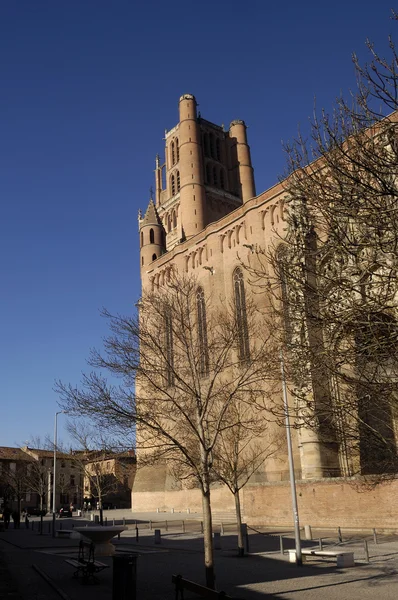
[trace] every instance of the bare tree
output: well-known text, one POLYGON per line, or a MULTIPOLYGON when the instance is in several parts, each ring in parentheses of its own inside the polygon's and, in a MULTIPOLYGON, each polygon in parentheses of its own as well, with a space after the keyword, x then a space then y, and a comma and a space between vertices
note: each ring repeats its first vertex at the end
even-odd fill
POLYGON ((211 484, 214 477, 213 466, 213 454, 222 431, 235 425, 227 413, 233 403, 265 404, 266 388, 265 383, 271 376, 266 340, 257 335, 255 344, 251 344, 248 357, 250 334, 260 316, 248 309, 243 328, 236 310, 211 311, 196 280, 171 273, 167 282, 158 290, 144 295, 139 304, 139 316, 135 318, 105 315, 109 319, 112 335, 105 340, 105 354, 93 353, 90 360, 92 366, 104 369, 121 378, 120 386, 113 385, 97 372, 84 376, 82 389, 60 383, 58 388, 63 406, 70 412, 91 417, 97 425, 114 435, 122 435, 137 423, 137 450, 140 464, 152 464, 166 460, 181 479, 190 479, 195 481, 202 494, 206 583, 208 587, 214 588, 214 559, 212 539, 211 484), (245 347, 245 357, 239 352, 243 342, 245 347))
POLYGON ((223 430, 220 435, 213 454, 214 462, 214 471, 217 479, 223 482, 234 496, 238 535, 238 556, 244 556, 244 545, 240 496, 240 491, 250 480, 254 474, 264 463, 269 457, 275 454, 281 445, 277 437, 269 433, 269 414, 261 408, 256 410, 255 406, 242 403, 233 404, 228 409, 223 430), (230 422, 231 426, 226 425, 230 422))
MULTIPOLYGON (((103 526, 103 503, 107 496, 116 492, 125 484, 123 475, 117 468, 108 469, 116 455, 113 441, 106 437, 88 424, 77 419, 68 421, 67 429, 72 438, 77 444, 76 449, 72 452, 73 458, 83 479, 83 485, 84 493, 95 500, 100 512, 100 522, 103 526)), ((128 443, 127 439, 125 439, 126 448, 128 443)))
POLYGON ((280 323, 274 332, 287 349, 290 390, 296 400, 296 424, 316 430, 329 457, 334 454, 336 459, 328 474, 376 475, 375 482, 398 469, 395 423, 398 393, 397 315, 398 285, 398 113, 389 111, 398 109, 397 51, 390 37, 391 60, 382 58, 368 41, 372 62, 363 66, 354 58, 358 87, 350 102, 340 97, 332 113, 314 113, 309 141, 299 135, 294 143, 286 147, 288 160, 288 176, 283 182, 288 210, 286 237, 276 242, 271 250, 260 250, 259 262, 252 270, 253 278, 267 290, 273 310, 272 321, 280 323))

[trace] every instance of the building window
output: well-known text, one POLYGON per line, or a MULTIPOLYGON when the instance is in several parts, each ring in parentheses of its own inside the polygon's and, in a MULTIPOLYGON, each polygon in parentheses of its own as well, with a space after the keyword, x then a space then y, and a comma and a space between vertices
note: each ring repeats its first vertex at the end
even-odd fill
POLYGON ((171 176, 171 190, 172 196, 174 196, 176 192, 175 189, 175 178, 174 174, 172 175, 171 176))
POLYGON ((204 144, 204 153, 206 157, 209 157, 210 155, 210 150, 209 137, 208 133, 205 133, 204 136, 203 140, 204 144))
POLYGON ((213 169, 213 184, 216 186, 218 186, 218 183, 217 170, 215 166, 213 169))
POLYGON ((173 166, 175 163, 175 146, 173 141, 171 144, 171 162, 173 166))
POLYGON ((199 371, 202 376, 207 376, 209 373, 209 361, 207 337, 206 305, 205 304, 204 292, 202 288, 198 288, 197 293, 197 310, 198 326, 199 348, 200 355, 199 358, 199 371))
POLYGON ((236 322, 238 341, 239 360, 248 360, 250 356, 249 341, 246 304, 244 284, 243 274, 240 268, 237 268, 234 272, 233 276, 235 300, 236 322))
POLYGON ((70 477, 70 486, 75 486, 75 477, 76 476, 72 475, 70 477))
POLYGON ((157 259, 157 255, 155 254, 153 254, 152 257, 152 261, 155 261, 157 259))
POLYGON ((225 177, 223 169, 221 169, 220 172, 220 185, 221 189, 225 189, 225 177))
POLYGON ((216 140, 216 158, 219 162, 221 158, 221 156, 220 140, 218 137, 216 140))
POLYGON ((154 231, 151 227, 150 232, 150 243, 153 244, 154 242, 154 231))
POLYGON ((177 192, 181 191, 180 190, 180 175, 179 171, 176 172, 177 188, 177 192))
POLYGON ((210 136, 210 154, 212 158, 216 158, 215 141, 215 137, 213 133, 211 133, 210 136))
POLYGON ((64 473, 61 473, 59 477, 59 483, 61 487, 65 485, 65 477, 64 473))
POLYGON ((141 247, 142 249, 143 243, 143 232, 141 231, 140 235, 140 239, 141 247))
POLYGON ((211 168, 209 163, 207 163, 206 166, 206 180, 208 184, 211 184, 211 168))
POLYGON ((176 228, 177 226, 177 218, 176 213, 174 210, 172 214, 173 224, 173 228, 176 228))
POLYGON ((165 317, 165 344, 166 374, 166 378, 167 384, 171 386, 174 385, 174 364, 173 341, 173 337, 172 318, 170 312, 166 312, 165 317))
POLYGON ((179 144, 178 139, 175 140, 176 156, 176 160, 178 163, 179 159, 179 144))

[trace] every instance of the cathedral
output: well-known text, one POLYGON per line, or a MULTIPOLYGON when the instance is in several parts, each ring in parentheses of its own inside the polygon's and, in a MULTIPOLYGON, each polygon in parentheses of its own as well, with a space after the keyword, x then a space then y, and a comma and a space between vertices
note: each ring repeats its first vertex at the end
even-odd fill
MULTIPOLYGON (((140 267, 143 292, 163 286, 171 269, 195 276, 201 287, 220 303, 236 298, 237 290, 250 292, 250 282, 241 264, 249 261, 256 248, 266 248, 279 238, 283 238, 286 227, 286 191, 282 182, 257 195, 245 123, 241 120, 232 121, 228 130, 205 119, 198 113, 194 95, 184 94, 179 100, 179 121, 165 136, 165 162, 157 155, 155 172, 156 188, 144 214, 139 213, 140 267)), ((359 493, 347 479, 347 473, 338 450, 331 444, 327 450, 315 430, 304 427, 292 431, 293 449, 301 522, 322 526, 391 526, 396 522, 390 500, 398 490, 395 483, 359 493)), ((278 457, 270 457, 243 490, 243 513, 249 522, 290 525, 292 521, 287 455, 285 446, 278 457)), ((132 492, 133 511, 148 510, 202 511, 200 493, 194 489, 176 488, 164 465, 139 468, 139 451, 137 452, 138 468, 132 492)), ((214 511, 234 510, 234 499, 224 486, 218 485, 212 491, 212 506, 214 511)))

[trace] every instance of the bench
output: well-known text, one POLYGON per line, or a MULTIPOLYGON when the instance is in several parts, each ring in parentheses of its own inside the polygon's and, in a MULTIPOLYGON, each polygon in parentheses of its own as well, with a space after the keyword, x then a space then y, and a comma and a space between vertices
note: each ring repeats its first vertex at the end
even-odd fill
POLYGON ((95 560, 94 549, 94 543, 81 540, 79 543, 79 548, 78 559, 66 559, 65 562, 76 568, 73 576, 76 578, 82 577, 82 583, 95 583, 98 581, 95 574, 110 566, 109 565, 95 560))
MULTIPOLYGON (((354 552, 349 552, 337 550, 325 550, 311 549, 305 548, 301 550, 303 561, 304 562, 307 556, 311 556, 323 558, 336 558, 337 567, 351 567, 355 566, 354 557, 354 552)), ((296 562, 296 550, 288 550, 290 562, 296 562)))
POLYGON ((57 530, 56 532, 56 536, 59 538, 70 538, 73 532, 73 530, 68 530, 64 529, 66 530, 57 530))
POLYGON ((184 600, 184 590, 195 593, 203 597, 209 598, 212 600, 234 600, 229 596, 227 596, 225 592, 221 591, 220 592, 195 583, 189 580, 183 579, 181 575, 172 575, 172 583, 175 585, 176 593, 175 599, 178 600, 178 596, 183 600, 184 600))

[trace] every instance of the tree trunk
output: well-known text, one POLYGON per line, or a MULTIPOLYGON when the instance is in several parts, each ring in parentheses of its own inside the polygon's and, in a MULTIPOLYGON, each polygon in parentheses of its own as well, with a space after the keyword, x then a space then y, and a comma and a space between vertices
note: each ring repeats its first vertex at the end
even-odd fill
POLYGON ((205 569, 206 583, 206 587, 213 589, 215 589, 214 557, 212 531, 212 520, 210 498, 210 490, 202 491, 203 522, 204 536, 205 569))
POLYGON ((240 557, 244 556, 244 543, 242 529, 242 524, 241 511, 239 491, 238 489, 234 494, 236 514, 237 523, 238 537, 238 556, 240 557))

